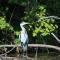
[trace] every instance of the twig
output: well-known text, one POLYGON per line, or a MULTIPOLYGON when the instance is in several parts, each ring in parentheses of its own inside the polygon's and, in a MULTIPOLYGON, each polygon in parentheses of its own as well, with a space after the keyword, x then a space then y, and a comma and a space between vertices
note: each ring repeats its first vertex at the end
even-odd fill
POLYGON ((14 14, 15 8, 17 7, 15 7, 12 12, 9 22, 10 23, 12 18, 14 14))
POLYGON ((56 16, 46 16, 48 17, 39 18, 42 19, 50 19, 48 18, 60 19, 60 17, 56 16))
POLYGON ((16 48, 14 46, 12 49, 2 54, 0 54, 0 56, 1 56, 5 55, 9 53, 14 49, 16 48))
POLYGON ((53 33, 51 33, 56 40, 60 43, 60 39, 53 33))

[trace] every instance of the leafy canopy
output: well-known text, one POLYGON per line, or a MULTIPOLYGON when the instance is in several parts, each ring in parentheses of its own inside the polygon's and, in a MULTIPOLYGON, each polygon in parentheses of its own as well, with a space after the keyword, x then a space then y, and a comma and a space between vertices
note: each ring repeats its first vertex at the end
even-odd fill
POLYGON ((24 20, 30 22, 31 23, 29 31, 30 29, 34 32, 32 32, 33 37, 38 36, 38 34, 42 35, 43 36, 49 35, 49 34, 57 29, 55 28, 59 28, 58 27, 56 24, 54 19, 50 18, 45 19, 44 17, 46 17, 46 6, 44 5, 37 5, 39 6, 35 9, 31 9, 28 13, 27 11, 25 18, 24 16, 24 20))
POLYGON ((6 21, 5 17, 0 17, 0 27, 1 29, 6 28, 7 28, 11 30, 13 30, 13 27, 8 23, 6 21))
POLYGON ((38 32, 39 33, 43 36, 45 36, 49 34, 54 31, 55 31, 56 27, 57 28, 59 27, 55 24, 55 20, 51 18, 46 19, 43 17, 47 17, 46 16, 45 12, 46 14, 46 9, 44 7, 46 6, 39 6, 36 12, 36 16, 40 17, 38 19, 38 21, 35 26, 35 30, 33 32, 33 36, 37 36, 38 32))

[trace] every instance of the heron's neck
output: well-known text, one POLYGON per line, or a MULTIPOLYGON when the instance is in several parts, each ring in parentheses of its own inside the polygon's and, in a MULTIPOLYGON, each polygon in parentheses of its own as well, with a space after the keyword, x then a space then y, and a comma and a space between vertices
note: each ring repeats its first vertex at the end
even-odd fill
POLYGON ((25 26, 21 26, 22 31, 23 31, 27 30, 23 27, 25 26))

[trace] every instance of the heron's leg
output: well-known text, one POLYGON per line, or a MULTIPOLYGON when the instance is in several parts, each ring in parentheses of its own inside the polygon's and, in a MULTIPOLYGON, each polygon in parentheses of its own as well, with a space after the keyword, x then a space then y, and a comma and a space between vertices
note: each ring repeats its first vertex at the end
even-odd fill
POLYGON ((21 42, 21 46, 22 52, 21 50, 22 53, 22 57, 24 55, 23 48, 23 42, 21 42))
POLYGON ((26 49, 26 58, 28 55, 27 56, 28 53, 26 49))
POLYGON ((27 57, 27 50, 24 50, 23 48, 23 57, 27 57))
POLYGON ((24 58, 26 54, 26 51, 24 51, 24 44, 22 42, 22 54, 24 58))
POLYGON ((21 47, 23 47, 23 42, 21 42, 21 47))

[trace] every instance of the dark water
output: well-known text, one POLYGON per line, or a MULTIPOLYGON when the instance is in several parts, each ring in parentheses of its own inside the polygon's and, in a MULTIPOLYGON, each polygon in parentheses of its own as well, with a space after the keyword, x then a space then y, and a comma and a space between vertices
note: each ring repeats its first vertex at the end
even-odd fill
MULTIPOLYGON (((37 56, 35 54, 31 53, 30 55, 29 53, 27 58, 22 56, 22 54, 11 54, 7 56, 11 57, 15 57, 15 60, 60 60, 60 56, 59 53, 49 53, 51 54, 43 53, 38 53, 37 56)), ((13 58, 13 60, 14 60, 14 59, 13 58)))

